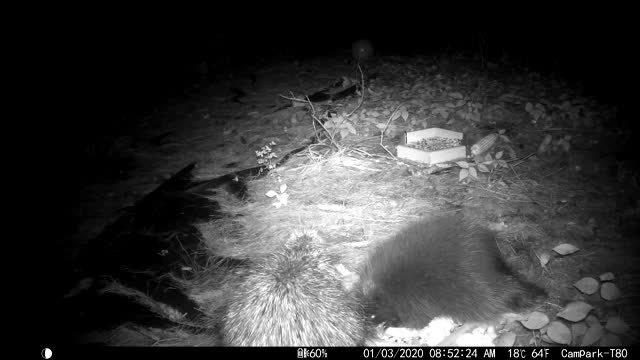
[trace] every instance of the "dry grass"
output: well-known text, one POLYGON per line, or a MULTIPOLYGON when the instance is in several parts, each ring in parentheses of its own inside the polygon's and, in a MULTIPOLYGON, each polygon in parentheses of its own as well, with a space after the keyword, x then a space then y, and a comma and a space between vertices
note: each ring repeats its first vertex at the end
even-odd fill
POLYGON ((216 198, 225 213, 232 214, 232 218, 198 225, 209 248, 220 255, 245 258, 267 253, 287 239, 294 230, 311 229, 316 231, 327 240, 328 246, 340 247, 344 257, 350 257, 349 267, 355 265, 353 256, 360 258, 370 243, 381 241, 396 232, 407 223, 436 212, 433 203, 420 194, 425 185, 425 179, 396 176, 373 161, 333 154, 327 159, 311 164, 298 166, 291 164, 278 169, 272 175, 248 183, 252 200, 243 204, 231 202, 224 198, 216 198), (281 184, 287 184, 286 192, 289 196, 287 205, 277 208, 272 205, 275 200, 264 195, 270 190, 278 191, 281 184))

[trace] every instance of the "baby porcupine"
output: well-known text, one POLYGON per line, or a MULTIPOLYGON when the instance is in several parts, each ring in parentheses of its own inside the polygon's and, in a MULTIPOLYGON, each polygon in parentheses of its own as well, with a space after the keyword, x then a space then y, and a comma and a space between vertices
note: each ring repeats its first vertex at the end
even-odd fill
POLYGON ((224 341, 227 345, 238 346, 346 346, 363 344, 365 333, 365 320, 360 303, 357 298, 343 289, 341 276, 335 269, 336 261, 335 257, 318 245, 321 240, 313 231, 300 234, 296 234, 280 249, 258 261, 239 284, 231 296, 227 311, 223 319, 222 332, 224 341))

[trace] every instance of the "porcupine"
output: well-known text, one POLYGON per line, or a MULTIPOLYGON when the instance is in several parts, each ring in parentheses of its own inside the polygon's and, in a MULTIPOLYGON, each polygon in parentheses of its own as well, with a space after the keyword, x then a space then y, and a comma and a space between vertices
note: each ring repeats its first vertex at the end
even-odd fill
POLYGON ((417 222, 405 228, 394 237, 373 250, 361 273, 361 281, 368 312, 374 315, 376 322, 385 322, 389 325, 416 328, 424 328, 434 317, 447 316, 458 322, 487 322, 496 320, 503 314, 524 311, 545 297, 546 293, 542 288, 521 278, 508 266, 497 247, 494 233, 459 215, 449 215, 417 222))
POLYGON ((375 322, 384 322, 388 325, 421 328, 427 325, 435 317, 448 316, 459 322, 495 320, 505 313, 522 311, 546 295, 543 289, 521 279, 503 260, 495 242, 495 234, 460 216, 445 216, 412 224, 373 250, 360 271, 360 283, 349 291, 345 290, 341 277, 335 270, 336 259, 333 254, 317 246, 318 238, 314 233, 294 236, 283 248, 259 261, 239 284, 231 296, 223 322, 223 337, 226 344, 239 346, 282 345, 361 345, 372 332, 373 327, 367 315, 375 315, 375 322))
POLYGON ((356 296, 344 289, 341 275, 337 272, 335 256, 319 245, 320 240, 314 232, 308 232, 301 234, 296 234, 280 249, 256 262, 231 295, 222 324, 222 336, 225 344, 235 346, 339 346, 362 345, 365 337, 366 325, 362 307, 356 296))

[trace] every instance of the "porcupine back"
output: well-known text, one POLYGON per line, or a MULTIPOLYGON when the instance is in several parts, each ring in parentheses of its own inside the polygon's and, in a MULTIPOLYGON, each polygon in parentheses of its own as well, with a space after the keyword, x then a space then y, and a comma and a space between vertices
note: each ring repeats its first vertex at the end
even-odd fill
POLYGON ((226 344, 236 346, 339 346, 362 345, 365 337, 365 320, 360 303, 356 298, 344 290, 340 274, 336 270, 334 257, 316 246, 315 235, 306 234, 296 236, 280 249, 256 263, 231 296, 226 314, 223 320, 223 337, 226 344))
POLYGON ((523 311, 545 297, 545 290, 520 278, 504 261, 495 242, 495 234, 458 215, 449 215, 414 223, 383 243, 373 251, 361 274, 364 291, 367 297, 367 310, 374 315, 377 322, 385 322, 389 325, 419 328, 426 326, 434 317, 448 316, 459 322, 477 322, 497 320, 502 314, 523 311))

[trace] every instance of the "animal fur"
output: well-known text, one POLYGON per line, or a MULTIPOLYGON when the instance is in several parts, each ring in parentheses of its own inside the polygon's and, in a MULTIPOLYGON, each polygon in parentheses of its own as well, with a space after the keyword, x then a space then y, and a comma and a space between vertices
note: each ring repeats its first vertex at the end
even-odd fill
POLYGON ((423 328, 435 317, 448 316, 460 323, 492 321, 506 313, 522 311, 546 296, 544 290, 533 284, 522 280, 504 261, 497 247, 493 233, 460 216, 446 216, 418 222, 404 229, 372 251, 360 272, 360 282, 349 290, 345 289, 343 278, 336 270, 336 256, 319 245, 322 241, 315 233, 295 234, 288 243, 265 258, 257 260, 233 286, 223 316, 221 332, 224 344, 238 346, 337 346, 362 345, 374 329, 369 319, 372 314, 377 322, 384 322, 390 326, 423 328))
POLYGON ((461 323, 491 321, 506 313, 523 311, 545 297, 545 291, 533 284, 521 279, 504 261, 496 244, 494 233, 460 216, 446 216, 415 223, 401 231, 393 238, 383 243, 372 252, 361 274, 363 290, 368 311, 375 316, 376 321, 385 322, 389 325, 419 328, 426 326, 433 317, 448 316, 461 323))
POLYGON ((236 346, 345 346, 362 345, 366 329, 364 316, 360 304, 356 298, 344 290, 340 275, 336 270, 334 257, 317 246, 318 237, 311 233, 295 235, 283 248, 257 262, 233 292, 223 321, 222 332, 224 344, 236 346))

